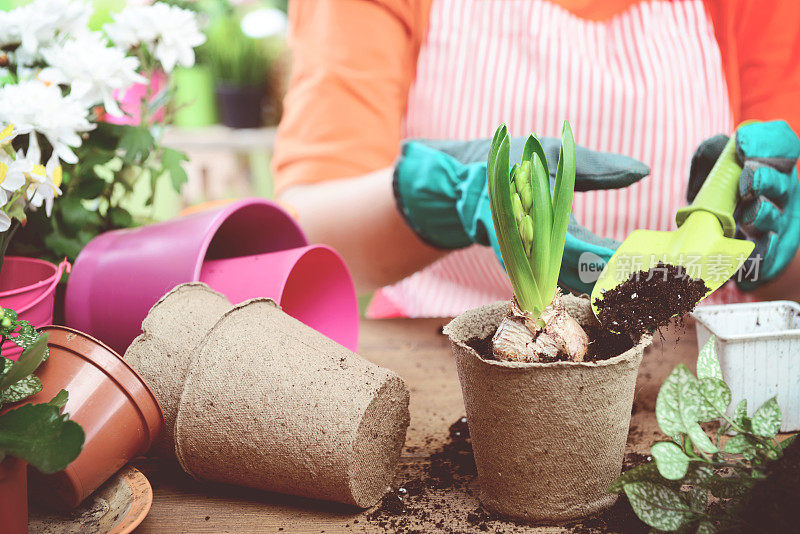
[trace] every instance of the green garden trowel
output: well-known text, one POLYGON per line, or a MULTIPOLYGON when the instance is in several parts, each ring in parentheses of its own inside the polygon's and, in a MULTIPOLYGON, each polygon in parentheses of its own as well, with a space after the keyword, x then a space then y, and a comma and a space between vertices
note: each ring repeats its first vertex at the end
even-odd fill
POLYGON ((682 266, 690 278, 702 278, 709 289, 705 296, 719 288, 738 270, 754 249, 754 242, 732 238, 735 232, 734 210, 737 204, 739 179, 742 169, 737 160, 735 136, 732 136, 691 205, 679 209, 676 216, 678 231, 664 231, 634 230, 620 246, 604 268, 592 291, 591 300, 594 313, 599 313, 594 301, 606 292, 629 279, 631 275, 641 270, 646 271, 660 263, 682 266))

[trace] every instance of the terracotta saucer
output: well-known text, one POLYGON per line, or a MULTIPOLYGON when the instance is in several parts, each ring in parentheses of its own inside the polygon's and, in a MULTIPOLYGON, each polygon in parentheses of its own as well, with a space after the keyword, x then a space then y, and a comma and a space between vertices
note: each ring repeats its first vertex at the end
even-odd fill
POLYGON ((93 494, 78 508, 65 512, 54 512, 42 509, 32 502, 29 519, 29 532, 39 534, 130 534, 144 519, 149 512, 153 499, 153 493, 150 483, 142 472, 131 466, 126 466, 93 494))

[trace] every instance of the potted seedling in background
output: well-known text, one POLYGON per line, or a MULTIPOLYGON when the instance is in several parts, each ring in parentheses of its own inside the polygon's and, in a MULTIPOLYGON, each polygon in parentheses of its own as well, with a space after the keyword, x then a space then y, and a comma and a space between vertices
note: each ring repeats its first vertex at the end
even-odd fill
POLYGON ((514 299, 464 312, 446 327, 457 363, 478 472, 481 501, 486 508, 509 517, 542 522, 565 521, 598 512, 617 500, 605 490, 620 473, 629 423, 638 366, 651 337, 645 335, 637 345, 610 343, 592 314, 589 299, 560 294, 557 283, 574 193, 576 165, 575 146, 570 127, 565 121, 553 195, 550 191, 548 163, 538 140, 532 135, 525 145, 522 162, 509 170, 509 135, 504 125, 497 130, 491 145, 487 167, 489 198, 500 250, 514 291, 514 299))
POLYGON ((42 382, 33 373, 49 355, 47 334, 38 334, 26 321, 18 321, 13 310, 3 308, 0 323, 0 335, 4 340, 8 338, 25 349, 17 361, 0 357, 0 440, 0 516, 3 532, 9 534, 27 533, 27 464, 34 466, 39 472, 49 474, 63 470, 80 454, 84 441, 84 433, 81 427, 61 411, 68 399, 68 393, 63 389, 47 402, 35 404, 30 403, 17 407, 12 406, 42 391, 42 382))
POLYGON ((232 128, 254 128, 262 125, 262 106, 265 94, 270 61, 263 43, 244 34, 239 21, 235 16, 218 19, 208 33, 208 42, 201 48, 200 55, 204 62, 211 66, 216 85, 216 93, 221 123, 232 128))
POLYGON ((657 397, 656 414, 660 428, 669 439, 653 444, 651 451, 653 461, 627 471, 610 487, 611 492, 625 492, 638 518, 657 530, 703 533, 724 532, 789 532, 797 529, 797 499, 800 494, 800 442, 791 445, 796 435, 779 442, 776 437, 781 425, 781 411, 774 397, 748 416, 747 400, 740 401, 731 415, 725 415, 732 399, 732 392, 722 378, 722 369, 716 354, 715 340, 713 335, 699 352, 696 377, 685 365, 677 366, 664 382, 657 397), (721 420, 718 429, 710 438, 700 423, 721 420), (714 505, 709 507, 710 495, 716 499, 714 505))

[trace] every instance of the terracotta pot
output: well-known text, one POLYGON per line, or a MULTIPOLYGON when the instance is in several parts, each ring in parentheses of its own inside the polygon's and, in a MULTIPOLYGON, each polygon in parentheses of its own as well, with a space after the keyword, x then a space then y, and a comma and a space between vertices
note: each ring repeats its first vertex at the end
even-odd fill
POLYGON ((146 452, 164 427, 163 415, 157 400, 143 380, 124 360, 107 346, 83 333, 61 326, 47 326, 41 330, 48 333, 51 356, 36 372, 43 384, 43 390, 26 402, 48 402, 62 389, 67 389, 70 398, 63 411, 84 428, 86 439, 82 452, 65 470, 51 475, 44 475, 31 469, 31 485, 36 487, 35 496, 40 500, 56 507, 75 507, 130 460, 146 452))
POLYGON ((15 457, 6 457, 0 464, 0 529, 5 534, 27 534, 28 530, 27 473, 27 463, 15 457))
MULTIPOLYGON (((502 302, 467 311, 445 327, 456 359, 480 484, 480 500, 487 509, 515 519, 547 523, 562 522, 594 514, 612 505, 618 497, 605 491, 621 471, 638 369, 644 350, 652 342, 650 337, 643 338, 638 345, 618 356, 598 362, 525 363, 485 360, 467 343, 474 338, 485 339, 493 334, 508 309, 508 302, 502 302)), ((588 330, 587 321, 593 320, 588 299, 564 296, 565 306, 578 310, 571 314, 588 330)))

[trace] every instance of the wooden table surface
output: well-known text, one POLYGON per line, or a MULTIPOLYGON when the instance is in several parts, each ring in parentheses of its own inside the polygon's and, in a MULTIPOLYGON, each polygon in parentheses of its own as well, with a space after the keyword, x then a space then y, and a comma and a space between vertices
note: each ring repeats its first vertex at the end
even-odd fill
MULTIPOLYGON (((316 532, 385 532, 384 528, 366 519, 366 514, 341 505, 231 487, 204 484, 191 479, 175 469, 151 460, 136 463, 146 473, 154 488, 154 501, 149 515, 137 530, 136 534, 316 532)), ((448 321, 439 319, 362 320, 360 354, 379 365, 392 369, 402 376, 411 391, 411 421, 400 465, 406 467, 421 463, 446 441, 449 425, 465 413, 454 360, 450 352, 447 338, 440 333, 440 327, 448 321)), ((694 325, 689 321, 684 327, 674 327, 663 332, 646 353, 639 373, 627 450, 645 453, 660 436, 653 411, 659 386, 676 364, 685 363, 693 369, 697 353, 694 325)), ((476 508, 478 502, 473 494, 452 495, 452 499, 463 499, 464 507, 476 508)), ((526 527, 525 532, 559 532, 559 529, 526 527)))

